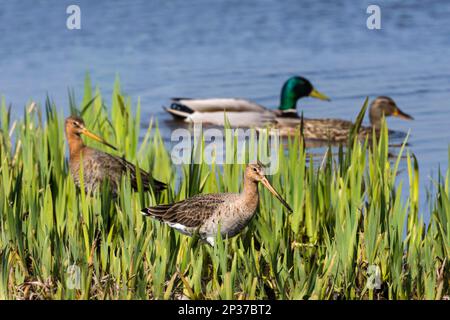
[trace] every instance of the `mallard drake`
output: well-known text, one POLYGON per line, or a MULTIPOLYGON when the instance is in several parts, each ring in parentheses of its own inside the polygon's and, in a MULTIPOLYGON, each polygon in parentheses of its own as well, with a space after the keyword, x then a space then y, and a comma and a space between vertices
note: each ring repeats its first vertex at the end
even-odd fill
MULTIPOLYGON (((71 116, 65 119, 65 127, 66 135, 69 147, 69 167, 75 183, 79 187, 81 187, 80 166, 82 162, 84 185, 87 193, 99 188, 104 180, 108 180, 111 184, 113 195, 117 196, 117 190, 121 177, 129 172, 131 180, 132 187, 137 190, 137 171, 135 166, 126 160, 120 157, 112 155, 96 149, 88 147, 84 144, 81 136, 82 134, 90 138, 100 142, 116 150, 116 148, 98 136, 86 129, 83 119, 76 116, 71 116)), ((148 173, 141 169, 140 173, 144 192, 152 187, 156 194, 166 188, 166 184, 155 179, 148 173)))
POLYGON ((236 127, 251 127, 277 123, 277 117, 298 118, 297 109, 297 101, 305 96, 327 101, 331 100, 325 95, 316 90, 308 79, 300 76, 295 76, 288 79, 284 84, 281 91, 280 102, 278 110, 269 109, 252 101, 238 98, 223 98, 201 99, 179 98, 172 98, 170 107, 164 107, 164 109, 176 118, 181 119, 187 122, 198 123, 202 123, 223 126, 225 122, 225 113, 231 126, 236 127))
MULTIPOLYGON (((303 134, 306 139, 324 140, 328 141, 341 142, 347 140, 354 122, 338 119, 305 119, 303 121, 303 134)), ((386 117, 393 116, 408 120, 413 120, 413 117, 401 110, 396 104, 392 98, 385 96, 379 96, 371 103, 369 111, 369 119, 372 126, 364 126, 360 128, 359 136, 364 139, 367 135, 371 136, 374 128, 376 133, 379 132, 383 115, 386 117)), ((278 130, 278 134, 282 136, 286 136, 298 134, 298 129, 301 124, 301 119, 297 118, 277 118, 277 123, 272 127, 278 130)), ((277 131, 271 131, 272 135, 277 131)), ((263 130, 261 127, 257 130, 263 130)), ((390 133, 395 132, 390 130, 390 133)))

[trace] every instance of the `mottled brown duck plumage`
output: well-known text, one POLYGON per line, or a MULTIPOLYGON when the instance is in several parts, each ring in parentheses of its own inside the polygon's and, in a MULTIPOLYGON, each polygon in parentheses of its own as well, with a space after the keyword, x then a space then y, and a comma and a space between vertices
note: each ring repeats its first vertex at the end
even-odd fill
MULTIPOLYGON (((69 148, 69 163, 70 171, 77 186, 80 187, 80 166, 82 160, 83 168, 83 178, 86 192, 90 192, 98 188, 105 181, 109 181, 111 187, 114 195, 117 195, 117 190, 121 177, 129 171, 132 187, 137 190, 137 175, 135 166, 123 158, 86 146, 81 137, 82 134, 101 142, 115 149, 115 148, 102 139, 85 128, 84 122, 80 117, 70 116, 65 121, 65 127, 69 148)), ((154 192, 159 192, 166 188, 166 184, 152 178, 151 174, 140 169, 141 178, 143 189, 146 191, 153 187, 154 192)))
POLYGON ((206 240, 209 244, 214 245, 214 240, 220 228, 220 232, 223 237, 233 237, 246 227, 255 214, 259 202, 258 183, 261 182, 270 192, 276 196, 289 211, 293 211, 282 197, 275 190, 270 184, 264 174, 263 166, 259 163, 255 164, 249 164, 245 171, 243 192, 237 193, 200 194, 176 203, 159 205, 143 209, 142 213, 147 216, 150 216, 167 224, 171 227, 188 236, 198 233, 202 240, 206 240))
MULTIPOLYGON (((340 142, 347 141, 354 122, 338 119, 311 119, 305 118, 303 121, 303 134, 306 139, 325 140, 323 141, 340 142)), ((393 116, 412 121, 413 117, 400 110, 392 98, 384 96, 378 96, 371 104, 369 111, 369 117, 371 126, 362 126, 359 131, 358 135, 362 139, 368 136, 372 138, 372 133, 375 128, 375 134, 379 135, 383 115, 386 117, 393 116)), ((295 117, 278 117, 276 125, 273 126, 274 129, 278 129, 278 134, 282 136, 290 136, 298 134, 298 130, 301 124, 301 118, 295 117)), ((275 130, 270 133, 275 133, 275 130)), ((265 130, 261 128, 260 130, 265 130)))

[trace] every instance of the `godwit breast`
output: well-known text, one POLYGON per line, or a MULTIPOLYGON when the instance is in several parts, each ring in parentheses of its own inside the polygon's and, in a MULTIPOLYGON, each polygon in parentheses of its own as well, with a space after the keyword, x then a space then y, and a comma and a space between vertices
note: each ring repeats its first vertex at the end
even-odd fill
POLYGON ((236 235, 244 228, 245 228, 255 214, 259 202, 258 185, 260 181, 272 194, 276 196, 287 209, 292 212, 291 208, 275 189, 271 185, 265 176, 263 166, 259 163, 254 164, 249 164, 246 168, 244 178, 244 187, 241 193, 225 193, 197 195, 179 202, 151 207, 143 209, 142 212, 145 216, 150 216, 159 220, 167 224, 171 227, 186 235, 191 236, 198 232, 201 239, 207 241, 212 247, 220 225, 220 232, 223 237, 227 236, 230 238, 236 235))
MULTIPOLYGON (((80 164, 82 159, 84 184, 87 192, 93 191, 100 186, 103 181, 108 180, 112 189, 114 195, 117 195, 117 187, 120 182, 121 176, 125 174, 129 171, 131 180, 132 188, 137 189, 136 167, 132 164, 124 159, 86 146, 81 138, 82 134, 100 142, 114 149, 117 149, 108 143, 103 139, 86 129, 83 120, 79 117, 75 116, 71 116, 65 119, 65 129, 69 147, 70 155, 69 165, 71 173, 77 186, 80 187, 80 164)), ((146 192, 151 186, 156 193, 166 188, 166 184, 151 178, 151 175, 143 170, 140 170, 142 185, 146 192)))

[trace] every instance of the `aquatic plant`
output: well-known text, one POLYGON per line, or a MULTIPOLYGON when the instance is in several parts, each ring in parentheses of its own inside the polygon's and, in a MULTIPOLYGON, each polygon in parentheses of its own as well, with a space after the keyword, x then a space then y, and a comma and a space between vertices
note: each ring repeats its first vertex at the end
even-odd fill
MULTIPOLYGON (((347 148, 340 148, 336 155, 328 151, 318 163, 305 150, 301 135, 290 138, 278 149, 279 171, 269 179, 295 211, 291 214, 283 211, 279 202, 262 189, 259 209, 255 218, 241 235, 232 239, 217 239, 214 248, 182 235, 161 223, 142 217, 140 209, 156 202, 153 193, 134 192, 127 177, 122 179, 119 198, 113 200, 106 187, 89 196, 76 188, 68 170, 62 111, 48 99, 43 107, 33 103, 25 108, 21 120, 13 120, 4 100, 1 104, 0 141, 0 299, 176 299, 183 297, 199 299, 442 299, 450 294, 448 259, 450 255, 450 226, 449 171, 435 182, 436 192, 429 200, 430 220, 425 224, 419 204, 419 167, 415 156, 403 145, 396 159, 389 159, 388 134, 385 125, 380 139, 361 141, 350 139, 347 148), (407 162, 407 181, 397 181, 400 160, 407 162)), ((105 138, 120 150, 117 155, 124 156, 169 185, 158 201, 162 203, 182 199, 193 194, 240 190, 244 165, 232 164, 221 166, 203 163, 183 165, 181 169, 171 164, 169 151, 163 142, 156 122, 150 119, 144 136, 140 140, 141 110, 139 100, 133 108, 130 98, 121 92, 119 82, 115 83, 110 106, 106 106, 100 91, 92 87, 87 77, 82 103, 77 106, 73 93, 69 93, 70 111, 83 117, 88 128, 105 138)), ((226 137, 226 147, 237 153, 236 137, 226 137)), ((86 141, 91 145, 109 152, 115 152, 96 142, 86 141)))

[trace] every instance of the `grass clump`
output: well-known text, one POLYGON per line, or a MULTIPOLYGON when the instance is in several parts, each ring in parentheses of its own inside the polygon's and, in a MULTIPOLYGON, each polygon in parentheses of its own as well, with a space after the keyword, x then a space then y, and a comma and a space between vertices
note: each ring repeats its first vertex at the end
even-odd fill
MULTIPOLYGON (((286 213, 278 202, 262 189, 259 209, 255 218, 242 234, 232 239, 219 239, 214 247, 203 245, 194 239, 183 236, 163 224, 140 216, 141 207, 156 203, 152 193, 134 192, 127 177, 122 180, 119 197, 114 200, 104 188, 91 196, 77 190, 69 173, 62 115, 49 99, 43 108, 33 105, 24 109, 22 120, 12 120, 5 103, 1 104, 0 144, 0 299, 176 299, 182 296, 195 299, 445 299, 450 291, 448 260, 450 253, 450 228, 449 171, 436 182, 436 193, 430 200, 430 221, 426 225, 419 210, 419 170, 416 158, 403 146, 395 162, 389 159, 387 129, 376 139, 361 142, 353 139, 346 150, 341 148, 336 156, 327 151, 319 166, 306 153, 301 136, 291 138, 278 149, 279 171, 269 179, 294 210, 293 214, 286 213), (400 161, 407 161, 407 183, 396 181, 400 161), (403 196, 406 187, 409 195, 403 196)), ((204 163, 185 165, 181 171, 171 164, 170 153, 162 141, 157 125, 150 121, 143 139, 139 139, 141 117, 139 100, 133 109, 131 99, 121 93, 118 80, 114 87, 111 106, 106 106, 99 90, 92 90, 88 79, 82 104, 78 107, 70 94, 70 111, 82 115, 88 128, 104 137, 121 151, 116 153, 152 172, 155 178, 169 183, 169 189, 161 194, 160 202, 177 201, 198 192, 208 193, 240 190, 244 165, 208 165, 204 163)), ((225 144, 235 154, 238 149, 231 136, 225 144)), ((113 153, 100 144, 87 142, 97 148, 113 153)))

